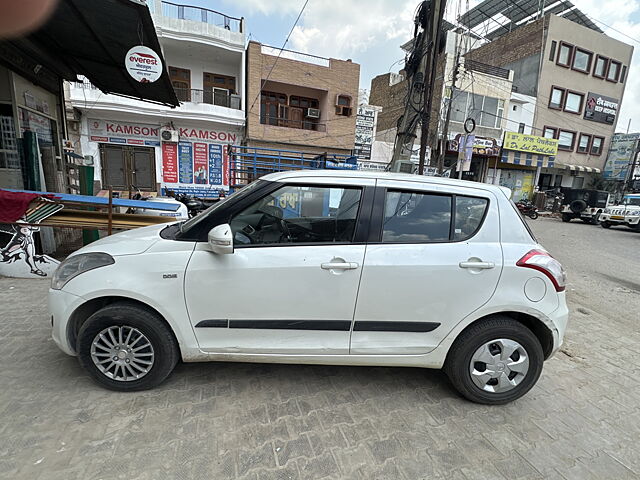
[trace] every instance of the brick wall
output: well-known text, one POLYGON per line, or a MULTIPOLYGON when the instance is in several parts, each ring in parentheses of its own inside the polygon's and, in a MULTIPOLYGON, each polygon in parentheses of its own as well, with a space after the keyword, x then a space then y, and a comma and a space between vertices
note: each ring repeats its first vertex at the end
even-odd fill
POLYGON ((486 64, 500 67, 516 61, 539 53, 543 46, 542 42, 545 25, 548 17, 543 18, 517 29, 501 37, 466 54, 465 58, 481 62, 486 64))
POLYGON ((328 59, 328 66, 321 65, 280 57, 275 64, 277 56, 262 54, 262 44, 250 41, 247 53, 247 105, 246 144, 257 146, 268 142, 271 148, 290 148, 313 147, 309 151, 332 151, 336 153, 349 153, 354 147, 360 66, 348 60, 328 59), (320 123, 326 125, 326 132, 260 124, 260 99, 259 94, 263 81, 268 77, 264 90, 271 89, 280 93, 301 95, 306 90, 306 96, 319 99, 321 114, 320 123), (348 117, 336 115, 335 101, 337 95, 346 95, 351 97, 352 115, 348 117))
POLYGON ((407 92, 407 82, 405 80, 390 86, 392 76, 397 74, 388 73, 374 77, 371 82, 369 100, 369 104, 382 107, 382 110, 378 114, 376 130, 380 132, 396 128, 399 117, 403 114, 407 92))

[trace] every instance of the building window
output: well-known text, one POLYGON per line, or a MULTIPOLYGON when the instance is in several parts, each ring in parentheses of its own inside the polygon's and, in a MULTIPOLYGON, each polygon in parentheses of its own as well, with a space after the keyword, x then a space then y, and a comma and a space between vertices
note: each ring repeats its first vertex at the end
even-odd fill
POLYGON ((351 101, 351 97, 344 95, 338 95, 336 99, 336 115, 341 116, 351 116, 352 114, 351 101))
POLYGON ((169 74, 170 80, 179 101, 183 102, 187 102, 191 101, 191 85, 190 70, 176 67, 169 66, 169 74))
POLYGON ((620 72, 621 63, 613 60, 611 60, 609 64, 609 66, 606 79, 613 82, 617 82, 619 78, 620 72))
POLYGON ((287 119, 285 116, 286 112, 287 97, 285 94, 263 91, 261 94, 261 123, 277 126, 287 126, 283 124, 287 119))
POLYGON ((543 137, 548 138, 557 138, 557 129, 553 127, 549 127, 545 126, 543 130, 543 137))
POLYGON ((608 64, 608 58, 597 55, 596 59, 593 72, 593 76, 599 78, 605 78, 606 73, 608 64))
POLYGON ((572 64, 572 69, 578 71, 588 74, 590 71, 593 54, 590 52, 579 48, 575 48, 572 64))
POLYGON ((623 83, 625 80, 627 70, 627 66, 625 65, 623 65, 621 70, 620 79, 619 78, 620 83, 623 83))
POLYGON ((564 104, 564 111, 578 114, 581 112, 584 98, 584 95, 582 94, 570 91, 567 91, 564 104))
POLYGON ((525 129, 525 124, 523 123, 519 123, 518 132, 519 133, 523 134, 525 129))
POLYGON ((236 93, 235 84, 236 86, 236 79, 232 76, 203 72, 203 102, 220 106, 235 108, 240 108, 240 107, 236 99, 236 105, 232 104, 232 99, 231 95, 236 93))
POLYGON ((451 111, 451 121, 463 123, 468 118, 472 118, 480 126, 492 128, 501 128, 505 105, 504 100, 496 98, 473 94, 458 90, 454 90, 451 111))
POLYGON ((555 58, 557 43, 556 41, 552 41, 551 43, 550 50, 549 60, 553 61, 555 58))
POLYGON ((604 142, 604 138, 602 137, 594 136, 592 140, 590 151, 591 155, 600 155, 602 152, 604 142))
POLYGON ((549 108, 556 109, 561 109, 563 104, 564 100, 565 89, 558 87, 553 86, 551 92, 549 104, 549 108))
POLYGON ((556 63, 561 66, 566 67, 570 67, 571 63, 573 50, 573 46, 567 43, 561 42, 556 63))
POLYGON ((573 151, 576 136, 576 132, 572 131, 564 130, 560 129, 558 132, 558 137, 559 142, 558 147, 559 149, 569 151, 573 151))
POLYGON ((579 139, 577 150, 578 153, 588 153, 591 141, 591 135, 581 133, 579 139))

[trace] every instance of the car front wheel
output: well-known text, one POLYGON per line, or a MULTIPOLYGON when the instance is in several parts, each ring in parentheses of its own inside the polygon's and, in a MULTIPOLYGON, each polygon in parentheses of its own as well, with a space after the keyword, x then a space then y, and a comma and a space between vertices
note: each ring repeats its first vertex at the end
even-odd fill
POLYGON ((510 402, 524 395, 535 385, 541 373, 544 360, 544 355, 538 338, 525 326, 507 316, 497 315, 479 322, 461 334, 451 347, 444 369, 456 389, 466 398, 477 403, 498 405, 510 402))
POLYGON ((179 359, 179 351, 172 333, 164 321, 152 312, 133 304, 117 303, 103 308, 92 315, 82 326, 78 335, 77 350, 80 363, 93 379, 106 388, 119 391, 134 391, 150 389, 160 384, 171 372, 179 359))

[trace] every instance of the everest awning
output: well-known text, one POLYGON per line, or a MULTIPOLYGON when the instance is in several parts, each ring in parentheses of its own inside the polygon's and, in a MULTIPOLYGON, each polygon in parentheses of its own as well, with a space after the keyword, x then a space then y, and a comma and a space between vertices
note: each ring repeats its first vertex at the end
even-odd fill
MULTIPOLYGON (((572 165, 567 164, 563 165, 567 170, 572 171, 591 173, 601 173, 601 170, 599 168, 583 166, 579 165, 572 165)), ((560 165, 558 165, 558 167, 563 167, 560 165)))
POLYGON ((549 168, 554 167, 555 161, 555 157, 553 156, 541 155, 517 151, 503 149, 500 161, 506 163, 525 166, 549 168))
MULTIPOLYGON (((75 82, 78 75, 83 75, 94 85, 105 93, 115 94, 177 107, 179 103, 171 84, 150 13, 145 3, 138 0, 60 0, 53 14, 42 27, 25 37, 0 42, 0 51, 17 58, 15 52, 21 56, 30 59, 62 78, 75 82), (141 83, 131 77, 125 67, 125 56, 133 46, 147 46, 158 55, 163 63, 164 70, 157 82, 141 83)), ((37 84, 38 67, 34 76, 33 68, 20 69, 20 62, 14 62, 8 65, 37 84)))

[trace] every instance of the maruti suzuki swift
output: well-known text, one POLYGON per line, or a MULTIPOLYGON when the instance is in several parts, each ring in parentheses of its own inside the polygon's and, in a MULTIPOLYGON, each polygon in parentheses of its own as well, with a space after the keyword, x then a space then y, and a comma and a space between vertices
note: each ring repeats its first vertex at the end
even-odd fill
POLYGON ((227 361, 442 368, 461 395, 478 403, 503 404, 525 395, 539 379, 544 362, 560 348, 569 317, 565 297, 565 273, 560 263, 539 245, 511 200, 507 188, 449 179, 385 173, 317 170, 270 173, 188 221, 142 228, 106 237, 75 252, 60 265, 52 280, 49 298, 54 340, 65 353, 76 356, 91 377, 106 388, 123 391, 148 389, 161 384, 178 362, 227 361))

